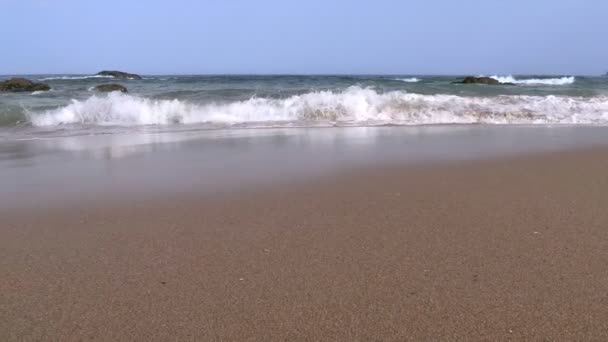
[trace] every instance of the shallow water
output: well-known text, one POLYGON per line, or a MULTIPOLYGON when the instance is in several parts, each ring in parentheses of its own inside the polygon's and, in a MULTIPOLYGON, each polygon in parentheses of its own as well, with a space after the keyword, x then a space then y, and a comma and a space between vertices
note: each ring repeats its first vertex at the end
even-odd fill
POLYGON ((357 169, 395 165, 474 160, 608 145, 608 127, 541 126, 449 125, 440 126, 376 127, 276 129, 240 129, 150 133, 138 133, 53 137, 37 139, 6 141, 0 144, 0 208, 31 206, 44 207, 99 200, 104 201, 138 200, 189 193, 200 195, 237 191, 328 176, 339 177, 357 169))

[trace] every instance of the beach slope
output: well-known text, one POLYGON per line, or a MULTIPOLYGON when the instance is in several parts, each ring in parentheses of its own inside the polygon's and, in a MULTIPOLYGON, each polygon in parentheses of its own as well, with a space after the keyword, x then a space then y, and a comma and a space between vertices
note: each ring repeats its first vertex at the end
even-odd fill
POLYGON ((167 341, 172 340, 227 341, 282 341, 563 340, 608 340, 608 154, 608 149, 599 148, 582 151, 432 165, 391 166, 354 171, 346 175, 216 196, 194 194, 137 201, 118 201, 66 208, 4 211, 0 231, 0 339, 4 341, 57 340, 167 341))

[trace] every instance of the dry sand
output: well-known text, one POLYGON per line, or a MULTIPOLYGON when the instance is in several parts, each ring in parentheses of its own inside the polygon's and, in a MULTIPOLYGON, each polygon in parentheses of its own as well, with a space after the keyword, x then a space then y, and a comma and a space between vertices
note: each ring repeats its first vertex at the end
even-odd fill
POLYGON ((0 212, 0 341, 73 341, 77 340, 138 341, 472 341, 476 340, 579 341, 608 341, 608 148, 587 151, 449 165, 394 167, 354 172, 345 176, 212 198, 204 195, 130 202, 112 202, 90 207, 74 204, 69 209, 0 212))

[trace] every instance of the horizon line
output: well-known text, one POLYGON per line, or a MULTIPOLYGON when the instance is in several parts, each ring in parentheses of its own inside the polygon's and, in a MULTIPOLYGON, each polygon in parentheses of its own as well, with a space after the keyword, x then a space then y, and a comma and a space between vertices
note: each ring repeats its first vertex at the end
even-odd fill
MULTIPOLYGON (((135 73, 135 74, 147 76, 460 76, 485 76, 489 75, 504 76, 565 76, 603 76, 608 75, 608 73, 590 74, 558 73, 423 73, 419 74, 411 73, 135 73)), ((82 76, 87 75, 94 75, 97 73, 5 73, 0 73, 0 76, 41 76, 64 75, 82 76)), ((106 70, 117 70, 115 69, 103 69, 106 70)), ((128 73, 134 73, 130 71, 128 73)))

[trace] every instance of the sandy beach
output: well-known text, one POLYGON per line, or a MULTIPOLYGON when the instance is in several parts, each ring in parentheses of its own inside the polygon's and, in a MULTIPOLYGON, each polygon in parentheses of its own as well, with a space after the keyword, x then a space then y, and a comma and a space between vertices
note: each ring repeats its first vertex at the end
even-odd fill
POLYGON ((326 1, 115 1, 0 0, 1 45, 0 62, 0 342, 209 342, 442 342, 471 341, 608 342, 608 7, 608 1, 326 1))
POLYGON ((347 173, 214 195, 192 192, 132 201, 116 200, 32 210, 1 210, 0 244, 0 339, 4 341, 65 341, 88 340, 119 341, 481 341, 603 341, 608 337, 608 148, 596 147, 569 151, 557 151, 473 161, 390 165, 353 169, 347 173))

